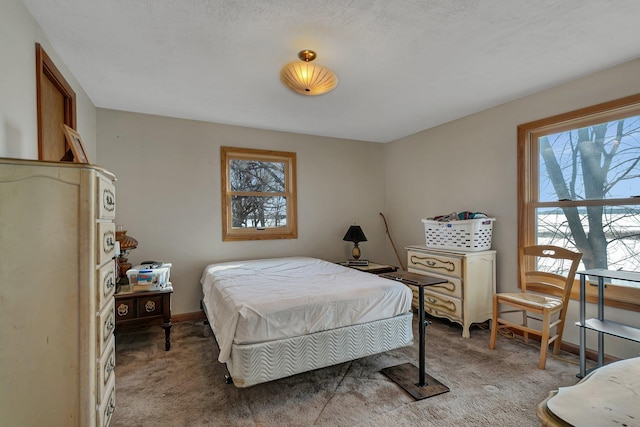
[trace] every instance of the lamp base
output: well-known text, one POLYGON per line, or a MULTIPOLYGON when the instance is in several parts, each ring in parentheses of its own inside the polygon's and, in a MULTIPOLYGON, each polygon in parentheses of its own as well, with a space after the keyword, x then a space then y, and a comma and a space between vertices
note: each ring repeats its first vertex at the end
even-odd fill
POLYGON ((126 281, 128 285, 127 271, 132 268, 132 264, 128 262, 128 258, 123 255, 119 255, 117 261, 118 259, 118 275, 119 281, 126 280, 126 281))
POLYGON ((354 260, 358 260, 360 258, 361 254, 360 247, 359 249, 358 243, 354 243, 354 246, 352 250, 352 257, 354 260))
POLYGON ((347 266, 367 266, 369 265, 369 261, 364 259, 354 259, 350 260, 347 260, 346 263, 347 266))

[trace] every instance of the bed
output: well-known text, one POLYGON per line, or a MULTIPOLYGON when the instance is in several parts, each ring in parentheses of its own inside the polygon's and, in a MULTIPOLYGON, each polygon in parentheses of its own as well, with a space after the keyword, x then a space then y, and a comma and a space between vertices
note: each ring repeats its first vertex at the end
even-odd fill
POLYGON ((400 283, 318 259, 306 257, 290 257, 209 264, 204 270, 201 279, 204 297, 202 305, 220 350, 218 360, 226 365, 236 387, 245 387, 340 363, 410 345, 413 341, 411 304, 412 294, 408 287, 400 283))

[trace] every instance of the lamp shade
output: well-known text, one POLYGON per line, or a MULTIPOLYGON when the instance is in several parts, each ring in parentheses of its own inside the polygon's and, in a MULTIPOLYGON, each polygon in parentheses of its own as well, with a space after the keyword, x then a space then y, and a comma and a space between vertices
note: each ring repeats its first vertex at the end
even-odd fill
POLYGON ((138 246, 138 241, 134 238, 126 234, 128 230, 116 230, 116 241, 120 243, 120 249, 123 251, 134 249, 138 246))
POLYGON ((287 86, 296 92, 303 95, 320 95, 328 92, 334 89, 338 83, 338 79, 334 72, 328 68, 317 64, 311 63, 316 57, 315 51, 305 50, 299 53, 299 57, 301 61, 292 62, 283 67, 280 74, 281 81, 287 86))
POLYGON ((351 225, 343 238, 344 241, 348 241, 356 243, 367 241, 367 239, 362 230, 360 226, 351 225))

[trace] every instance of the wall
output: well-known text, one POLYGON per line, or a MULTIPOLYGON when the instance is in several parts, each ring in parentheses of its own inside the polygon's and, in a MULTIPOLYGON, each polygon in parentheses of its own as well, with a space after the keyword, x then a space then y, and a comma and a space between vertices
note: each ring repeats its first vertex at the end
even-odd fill
MULTIPOLYGON (((0 1, 0 55, 4 65, 0 82, 0 157, 37 159, 37 131, 35 77, 35 42, 41 44, 77 94, 77 126, 92 162, 103 165, 118 174, 118 219, 141 244, 130 256, 133 262, 156 258, 173 262, 172 278, 176 285, 175 313, 195 312, 200 295, 198 280, 203 267, 210 261, 296 254, 312 255, 337 261, 349 257, 350 244, 340 241, 349 224, 358 221, 370 241, 361 244, 363 256, 380 262, 397 263, 378 212, 386 213, 392 235, 402 256, 404 246, 423 241, 421 218, 451 211, 482 210, 496 217, 494 247, 498 252, 498 290, 515 290, 517 230, 516 213, 516 125, 640 92, 640 59, 384 145, 313 137, 102 110, 97 110, 20 0, 0 1), (288 150, 298 152, 299 239, 282 241, 222 243, 220 235, 219 145, 227 145, 288 150)), ((606 345, 608 354, 639 354, 634 343, 618 348, 619 340, 606 345)), ((615 319, 639 324, 638 315, 608 308, 606 313, 615 319)), ((572 305, 565 339, 577 343, 577 329, 571 326, 578 309, 572 305)))
POLYGON ((1 0, 0 5, 0 56, 3 64, 0 81, 0 146, 0 157, 38 159, 36 96, 35 44, 39 42, 76 93, 77 113, 77 128, 83 139, 89 158, 92 162, 97 162, 96 149, 96 115, 94 105, 48 41, 37 23, 20 0, 1 0))
POLYGON ((98 109, 98 150, 102 165, 118 176, 116 222, 125 226, 129 234, 139 240, 139 247, 130 253, 130 261, 135 265, 145 260, 153 259, 172 263, 171 278, 174 285, 173 313, 197 312, 202 295, 199 280, 204 267, 210 263, 230 260, 298 255, 313 256, 333 261, 350 259, 351 244, 341 240, 349 226, 355 222, 362 226, 368 241, 360 244, 364 258, 385 262, 394 262, 386 258, 384 224, 379 214, 384 206, 384 147, 379 144, 260 130, 102 109, 98 109), (222 145, 297 152, 298 239, 236 242, 223 242, 221 235, 220 149, 222 145))
MULTIPOLYGON (((424 231, 420 218, 457 211, 471 210, 485 212, 496 218, 492 248, 497 250, 497 291, 517 291, 517 125, 630 95, 640 93, 640 60, 635 60, 505 104, 407 137, 385 145, 385 178, 386 211, 398 248, 415 243, 424 244, 424 231)), ((640 345, 613 338, 607 340, 606 353, 628 356, 638 356, 640 345)), ((578 344, 578 329, 572 325, 578 318, 578 304, 572 304, 568 313, 565 341, 578 344)), ((606 313, 608 317, 640 326, 640 316, 636 313, 607 308, 606 313)), ((590 335, 589 345, 592 349, 596 340, 590 335)), ((590 317, 596 308, 590 306, 590 317)))

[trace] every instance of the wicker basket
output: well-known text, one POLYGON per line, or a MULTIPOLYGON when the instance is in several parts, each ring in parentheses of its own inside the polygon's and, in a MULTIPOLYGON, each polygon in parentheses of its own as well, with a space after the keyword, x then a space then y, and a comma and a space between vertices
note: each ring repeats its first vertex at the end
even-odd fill
POLYGON ((474 252, 477 251, 487 250, 491 248, 492 234, 494 218, 477 218, 479 219, 461 220, 456 220, 448 222, 441 222, 433 220, 422 219, 425 228, 426 246, 433 249, 448 249, 474 252))

